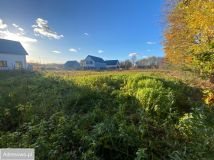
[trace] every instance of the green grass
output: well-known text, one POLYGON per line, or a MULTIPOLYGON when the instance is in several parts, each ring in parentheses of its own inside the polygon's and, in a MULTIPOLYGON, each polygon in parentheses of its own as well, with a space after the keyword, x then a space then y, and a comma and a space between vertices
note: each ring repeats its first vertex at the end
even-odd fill
POLYGON ((175 160, 186 159, 209 159, 214 152, 214 111, 203 103, 201 89, 189 84, 182 78, 175 77, 164 71, 149 71, 145 72, 139 71, 95 72, 91 71, 69 72, 60 72, 24 73, 16 72, 0 73, 0 148, 13 147, 31 147, 36 149, 36 159, 87 160, 130 160, 134 159, 138 160, 149 159, 157 160, 162 159, 171 159, 175 160))

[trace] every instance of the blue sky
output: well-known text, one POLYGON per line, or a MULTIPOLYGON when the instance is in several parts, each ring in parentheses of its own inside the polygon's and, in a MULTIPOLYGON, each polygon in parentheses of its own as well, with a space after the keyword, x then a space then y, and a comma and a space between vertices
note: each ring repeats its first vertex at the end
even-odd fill
POLYGON ((122 60, 129 59, 129 53, 136 53, 139 59, 149 56, 163 56, 162 43, 162 16, 163 0, 0 0, 0 38, 3 38, 22 41, 21 42, 29 53, 28 61, 31 61, 45 63, 63 63, 68 60, 81 60, 89 54, 102 57, 105 59, 117 59, 122 60))

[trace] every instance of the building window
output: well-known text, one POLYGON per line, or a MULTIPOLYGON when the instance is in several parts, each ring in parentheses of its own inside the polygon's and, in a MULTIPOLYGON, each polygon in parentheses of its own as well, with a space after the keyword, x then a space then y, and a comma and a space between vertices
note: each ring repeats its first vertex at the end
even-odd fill
POLYGON ((0 61, 0 67, 7 67, 7 61, 0 61))
POLYGON ((94 63, 91 61, 86 61, 86 64, 90 65, 94 63))
POLYGON ((15 68, 16 69, 22 69, 23 65, 22 67, 22 62, 18 61, 16 61, 15 68))

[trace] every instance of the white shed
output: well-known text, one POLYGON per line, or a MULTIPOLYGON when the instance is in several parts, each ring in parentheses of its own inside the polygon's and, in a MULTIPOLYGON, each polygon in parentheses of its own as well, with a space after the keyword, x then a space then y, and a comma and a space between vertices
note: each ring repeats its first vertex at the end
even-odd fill
POLYGON ((0 39, 0 70, 6 70, 23 69, 27 69, 26 56, 28 54, 21 44, 20 42, 3 39, 0 39))

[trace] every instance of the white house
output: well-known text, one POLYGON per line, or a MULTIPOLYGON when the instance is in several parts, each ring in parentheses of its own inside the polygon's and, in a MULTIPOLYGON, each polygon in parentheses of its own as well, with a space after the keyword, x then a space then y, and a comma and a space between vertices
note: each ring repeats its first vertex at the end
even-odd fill
POLYGON ((83 62, 83 68, 86 69, 96 69, 94 70, 106 69, 106 64, 105 62, 102 58, 89 55, 88 55, 83 62))
POLYGON ((20 42, 3 39, 0 39, 0 70, 6 70, 23 69, 27 69, 26 56, 28 54, 21 44, 20 42))

